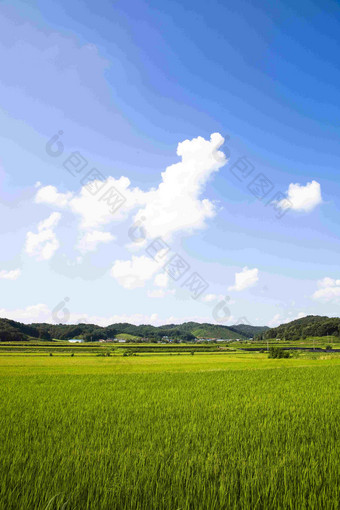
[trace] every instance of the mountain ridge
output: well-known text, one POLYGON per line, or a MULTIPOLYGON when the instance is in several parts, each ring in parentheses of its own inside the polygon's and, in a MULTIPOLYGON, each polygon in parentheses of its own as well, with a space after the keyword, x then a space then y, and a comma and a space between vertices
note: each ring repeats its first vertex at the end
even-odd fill
POLYGON ((104 327, 99 326, 95 324, 60 324, 38 323, 25 324, 5 318, 0 318, 0 342, 9 341, 24 341, 34 337, 43 340, 50 340, 54 339, 67 340, 72 338, 81 337, 86 341, 96 341, 100 339, 112 338, 119 334, 126 334, 135 337, 141 341, 144 339, 157 340, 166 337, 183 341, 193 341, 199 338, 226 339, 249 339, 266 330, 267 326, 255 326, 243 324, 228 326, 207 323, 187 322, 180 324, 171 324, 159 326, 155 326, 144 324, 138 326, 128 323, 117 323, 104 327))
POLYGON ((288 323, 282 324, 274 328, 270 328, 265 331, 263 331, 256 336, 256 339, 261 340, 276 338, 287 340, 295 340, 302 339, 307 337, 340 336, 340 318, 336 317, 332 317, 315 315, 310 315, 294 320, 288 323))

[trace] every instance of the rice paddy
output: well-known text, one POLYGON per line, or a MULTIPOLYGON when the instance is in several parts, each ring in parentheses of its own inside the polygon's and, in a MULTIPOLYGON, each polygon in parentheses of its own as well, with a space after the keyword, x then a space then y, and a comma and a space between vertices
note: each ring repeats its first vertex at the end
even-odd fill
POLYGON ((339 509, 340 472, 339 468, 340 356, 306 356, 294 359, 270 360, 266 354, 227 352, 223 353, 173 354, 99 357, 90 355, 4 354, 0 355, 0 435, 1 451, 0 508, 6 510, 31 509, 225 509, 339 509))

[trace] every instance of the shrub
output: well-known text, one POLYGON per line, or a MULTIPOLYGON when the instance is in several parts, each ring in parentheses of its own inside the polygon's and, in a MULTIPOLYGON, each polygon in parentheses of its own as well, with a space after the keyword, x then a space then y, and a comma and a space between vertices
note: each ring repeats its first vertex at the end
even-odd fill
POLYGON ((274 359, 278 359, 289 358, 290 356, 289 351, 286 351, 281 348, 277 347, 270 347, 269 352, 269 356, 267 357, 274 359))

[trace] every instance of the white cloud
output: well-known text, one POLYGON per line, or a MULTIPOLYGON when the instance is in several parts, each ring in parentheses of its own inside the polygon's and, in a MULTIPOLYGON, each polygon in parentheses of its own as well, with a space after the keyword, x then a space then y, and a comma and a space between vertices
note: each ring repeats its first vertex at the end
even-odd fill
POLYGON ((319 301, 326 302, 331 302, 336 303, 340 302, 340 279, 334 279, 326 277, 316 283, 319 288, 313 293, 312 298, 319 301))
POLYGON ((254 285, 258 282, 259 276, 259 271, 257 268, 251 269, 244 267, 241 272, 235 274, 235 284, 229 287, 228 290, 241 291, 254 285))
MULTIPOLYGON (((220 300, 227 299, 225 298, 227 297, 222 294, 216 295, 218 294, 206 294, 208 295, 204 295, 201 299, 202 302, 210 303, 215 301, 220 300)), ((228 304, 232 304, 230 300, 228 298, 228 304)))
POLYGON ((43 304, 39 304, 35 305, 32 305, 22 309, 18 309, 10 310, 4 308, 0 309, 0 316, 4 318, 8 318, 17 321, 26 323, 51 321, 51 312, 47 305, 43 304))
POLYGON ((182 158, 180 162, 169 166, 162 174, 162 181, 157 189, 149 191, 146 195, 145 207, 139 210, 135 217, 136 221, 145 218, 143 225, 149 237, 153 238, 160 236, 168 240, 177 232, 190 232, 204 227, 206 219, 211 218, 215 215, 215 205, 206 198, 200 198, 204 188, 211 175, 226 163, 226 160, 217 149, 223 144, 224 140, 220 134, 214 132, 209 141, 201 137, 184 141, 178 145, 177 154, 182 158))
POLYGON ((84 233, 78 243, 78 249, 83 253, 90 251, 95 251, 100 243, 107 243, 115 239, 115 236, 108 232, 98 231, 94 230, 89 232, 84 233))
POLYGON ((290 183, 287 193, 287 199, 281 200, 277 205, 283 209, 290 209, 301 212, 308 212, 314 209, 318 205, 322 203, 321 188, 318 182, 313 180, 312 182, 309 182, 304 186, 297 183, 290 183))
POLYGON ((306 312, 298 312, 298 314, 294 315, 293 316, 293 312, 288 312, 288 317, 284 318, 279 314, 275 314, 273 318, 269 321, 267 325, 271 328, 274 328, 282 324, 285 324, 304 317, 306 316, 306 312))
POLYGON ((333 279, 329 277, 326 277, 318 281, 318 287, 321 288, 326 288, 340 286, 340 279, 333 279))
POLYGON ((36 194, 35 199, 35 203, 43 203, 55 206, 62 207, 62 208, 67 206, 69 202, 73 195, 74 194, 70 192, 64 193, 59 193, 56 187, 51 185, 40 188, 36 194))
POLYGON ((111 176, 106 179, 105 184, 97 181, 98 185, 103 186, 100 194, 92 195, 85 186, 81 188, 80 192, 72 197, 68 204, 69 209, 80 218, 80 225, 82 229, 88 229, 97 228, 112 223, 121 221, 127 217, 131 210, 135 209, 145 202, 145 193, 138 188, 131 188, 129 179, 123 176, 117 179, 111 176), (123 197, 120 202, 117 201, 119 196, 123 197))
POLYGON ((146 282, 156 273, 159 268, 158 263, 149 257, 142 255, 144 256, 132 256, 132 260, 116 260, 111 270, 111 274, 118 282, 122 286, 127 289, 133 289, 144 286, 146 282))
POLYGON ((78 193, 59 193, 54 186, 47 186, 39 189, 35 198, 35 202, 66 208, 71 211, 80 218, 80 228, 85 229, 97 229, 110 223, 120 221, 128 216, 132 211, 136 212, 133 221, 141 221, 148 238, 154 238, 158 236, 169 239, 178 232, 185 232, 190 233, 205 226, 205 221, 215 215, 215 206, 209 199, 200 197, 207 182, 214 172, 218 171, 227 161, 222 152, 218 150, 225 140, 219 133, 213 133, 208 141, 201 137, 179 143, 177 149, 177 155, 181 157, 181 161, 168 167, 161 174, 161 181, 158 187, 143 191, 138 188, 132 188, 130 181, 127 177, 116 178, 108 177, 101 191, 95 195, 91 195, 84 185, 78 193), (116 190, 124 197, 125 201, 113 214, 110 210, 110 200, 106 194, 110 190, 116 190))
POLYGON ((45 220, 41 221, 38 225, 38 233, 28 232, 26 238, 25 250, 28 255, 36 257, 37 260, 49 260, 59 247, 59 243, 53 229, 58 225, 61 217, 61 213, 54 212, 45 220))
POLYGON ((166 296, 167 294, 166 290, 162 289, 153 289, 148 291, 148 297, 155 298, 162 298, 166 296))
MULTIPOLYGON (((157 326, 167 324, 180 324, 184 322, 214 322, 209 315, 205 316, 184 316, 180 317, 174 316, 169 316, 163 319, 159 317, 157 313, 153 313, 148 315, 138 313, 134 314, 117 314, 109 316, 102 316, 79 313, 72 311, 72 303, 70 299, 66 306, 70 313, 67 324, 75 324, 82 322, 104 326, 108 326, 117 323, 129 323, 137 325, 144 324, 151 324, 157 326)), ((25 323, 39 322, 56 323, 53 314, 54 310, 49 308, 46 304, 38 304, 19 309, 0 309, 0 317, 7 318, 25 323)), ((234 320, 232 316, 228 321, 228 324, 232 324, 234 320)))
MULTIPOLYGON (((210 177, 222 167, 227 161, 223 153, 218 150, 225 140, 219 133, 213 133, 208 141, 201 136, 178 144, 177 154, 182 160, 170 166, 161 174, 161 181, 157 188, 152 188, 146 191, 132 187, 129 179, 123 176, 118 179, 109 176, 99 193, 92 195, 84 185, 78 193, 61 193, 53 186, 40 187, 36 194, 35 201, 40 204, 44 203, 48 205, 68 210, 79 218, 80 238, 78 248, 83 252, 95 250, 100 242, 108 242, 114 238, 102 231, 103 226, 129 218, 132 225, 138 224, 142 226, 146 239, 154 239, 159 236, 168 241, 177 233, 191 233, 195 230, 205 228, 206 220, 215 216, 215 205, 208 199, 201 196, 210 177), (110 190, 115 194, 115 189, 124 199, 118 209, 112 212, 111 208, 117 196, 109 198, 110 190)), ((146 281, 154 276, 158 264, 143 255, 127 260, 119 260, 114 263, 110 274, 125 288, 134 288, 143 286, 146 281)), ((28 233, 27 250, 31 255, 38 252, 41 258, 49 258, 57 247, 57 241, 49 230, 45 230, 39 234, 28 233), (45 253, 41 253, 42 242, 46 244, 45 253)), ((158 286, 165 277, 158 276, 154 285, 158 286)), ((142 248, 143 244, 138 244, 131 238, 133 247, 142 248)))
POLYGON ((169 282, 169 276, 167 273, 163 272, 156 275, 154 279, 154 285, 158 287, 162 287, 165 288, 168 286, 169 282))
POLYGON ((175 289, 167 289, 168 286, 170 281, 169 276, 167 273, 163 272, 158 274, 157 274, 154 279, 153 284, 159 288, 149 290, 148 292, 148 296, 152 298, 162 298, 168 295, 172 295, 175 294, 175 289))
POLYGON ((305 317, 307 314, 304 312, 299 312, 296 316, 291 319, 288 320, 291 321, 299 319, 305 317))
POLYGON ((16 270, 12 270, 8 271, 4 270, 0 271, 0 279, 4 279, 15 280, 21 275, 21 270, 19 269, 14 269, 16 270))
POLYGON ((273 318, 269 321, 267 325, 271 328, 275 327, 281 324, 282 322, 281 316, 278 312, 278 314, 275 314, 273 318))
POLYGON ((38 231, 41 232, 45 230, 47 230, 55 228, 58 224, 61 218, 61 214, 57 212, 54 212, 46 219, 38 223, 38 231))
MULTIPOLYGON (((81 322, 96 324, 102 326, 107 326, 116 323, 124 323, 126 322, 137 325, 142 324, 151 324, 158 325, 165 322, 159 319, 157 314, 143 315, 145 314, 118 314, 107 317, 72 312, 72 303, 67 303, 66 305, 70 310, 70 314, 68 324, 75 324, 81 322)), ((7 318, 24 323, 41 322, 54 323, 56 322, 53 317, 53 311, 45 304, 38 304, 16 309, 0 309, 0 317, 7 318)))

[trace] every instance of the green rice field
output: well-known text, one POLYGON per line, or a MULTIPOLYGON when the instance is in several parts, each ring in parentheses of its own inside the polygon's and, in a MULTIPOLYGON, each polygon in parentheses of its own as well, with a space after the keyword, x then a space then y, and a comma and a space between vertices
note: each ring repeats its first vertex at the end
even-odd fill
POLYGON ((24 353, 8 351, 0 353, 0 472, 0 508, 4 510, 139 509, 336 509, 340 508, 339 431, 340 405, 340 355, 308 354, 289 359, 268 359, 267 353, 247 353, 233 350, 216 353, 151 353, 125 357, 121 354, 102 357, 77 347, 76 354, 37 352, 24 353))

